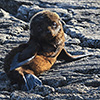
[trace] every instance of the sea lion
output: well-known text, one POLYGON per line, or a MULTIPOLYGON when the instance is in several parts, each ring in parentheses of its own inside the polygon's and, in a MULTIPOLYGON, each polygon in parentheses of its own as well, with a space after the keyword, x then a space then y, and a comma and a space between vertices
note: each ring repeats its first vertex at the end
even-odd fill
POLYGON ((42 85, 42 82, 37 77, 39 74, 50 69, 57 59, 60 60, 64 60, 67 62, 74 61, 80 59, 84 57, 89 56, 89 54, 87 55, 81 55, 73 56, 67 52, 64 48, 64 41, 65 43, 64 33, 62 25, 61 20, 58 14, 54 12, 48 11, 41 11, 33 16, 31 19, 30 24, 30 38, 28 42, 24 44, 22 44, 12 50, 11 51, 5 58, 4 65, 4 69, 9 78, 13 84, 16 83, 20 86, 22 87, 22 85, 25 89, 29 90, 33 88, 37 85, 42 85))

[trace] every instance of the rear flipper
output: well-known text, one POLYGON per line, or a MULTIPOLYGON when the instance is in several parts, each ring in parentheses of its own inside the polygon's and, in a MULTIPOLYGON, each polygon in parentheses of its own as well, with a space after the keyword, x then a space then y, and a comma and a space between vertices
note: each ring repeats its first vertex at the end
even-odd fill
POLYGON ((30 90, 37 86, 41 86, 42 85, 42 81, 37 77, 34 75, 30 74, 26 74, 23 76, 25 83, 25 85, 23 87, 24 90, 30 90))
MULTIPOLYGON (((28 74, 26 73, 24 74, 25 73, 22 74, 25 84, 26 85, 22 85, 22 89, 25 90, 30 90, 36 86, 38 85, 41 86, 42 84, 41 80, 39 80, 39 78, 32 74, 28 74)), ((25 60, 21 62, 18 62, 18 57, 20 53, 17 53, 14 57, 11 64, 10 65, 10 71, 13 71, 17 68, 25 64, 34 58, 36 56, 32 56, 32 57, 25 60)))
POLYGON ((88 56, 92 56, 92 54, 79 55, 72 56, 72 55, 68 53, 65 49, 62 49, 62 50, 58 57, 56 58, 59 60, 65 60, 67 62, 75 61, 88 56))

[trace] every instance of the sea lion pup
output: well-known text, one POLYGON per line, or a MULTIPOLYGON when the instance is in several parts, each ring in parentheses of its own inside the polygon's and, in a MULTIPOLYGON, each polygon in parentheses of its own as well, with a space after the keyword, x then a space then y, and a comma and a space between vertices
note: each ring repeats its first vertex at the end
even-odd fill
POLYGON ((22 44, 12 50, 11 51, 5 58, 4 65, 4 69, 5 71, 12 83, 16 83, 20 85, 18 86, 22 86, 26 89, 29 90, 33 88, 37 85, 42 85, 42 82, 37 77, 39 74, 50 69, 57 59, 61 60, 61 59, 66 61, 67 62, 68 62, 80 59, 89 55, 83 55, 73 56, 68 53, 64 48, 64 41, 65 43, 64 33, 62 25, 60 18, 56 13, 49 11, 41 11, 33 16, 30 22, 30 38, 28 42, 24 44, 22 44))

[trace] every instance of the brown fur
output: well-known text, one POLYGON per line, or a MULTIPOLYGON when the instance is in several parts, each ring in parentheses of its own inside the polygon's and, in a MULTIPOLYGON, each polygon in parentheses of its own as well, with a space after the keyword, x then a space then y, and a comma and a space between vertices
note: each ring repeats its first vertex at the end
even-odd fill
POLYGON ((22 84, 23 82, 23 77, 24 73, 38 75, 43 72, 50 69, 55 62, 57 58, 60 59, 62 59, 66 61, 73 61, 74 59, 74 57, 67 53, 64 48, 64 43, 65 41, 63 28, 61 22, 60 23, 60 18, 56 13, 48 11, 42 11, 33 16, 30 23, 30 38, 28 42, 29 43, 18 45, 20 46, 15 48, 6 56, 4 65, 4 69, 8 76, 14 84, 14 82, 18 82, 18 84, 22 84), (20 52, 20 55, 18 59, 19 61, 20 62, 32 56, 33 55, 35 55, 35 58, 23 65, 19 67, 12 71, 10 71, 10 65, 12 62, 12 60, 16 54, 16 53, 20 52), (16 76, 14 75, 16 71, 16 76))

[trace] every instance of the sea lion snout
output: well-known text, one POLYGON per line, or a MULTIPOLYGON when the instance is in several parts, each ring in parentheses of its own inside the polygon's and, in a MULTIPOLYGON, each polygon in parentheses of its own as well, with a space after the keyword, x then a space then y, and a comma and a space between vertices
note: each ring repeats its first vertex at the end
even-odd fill
MULTIPOLYGON (((52 26, 48 27, 49 31, 50 31, 50 35, 53 37, 57 36, 60 31, 62 26, 61 25, 57 25, 55 29, 54 27, 56 26, 52 26), (52 27, 53 27, 53 28, 52 29, 52 27)), ((49 34, 48 33, 48 35, 49 35, 49 34)))

